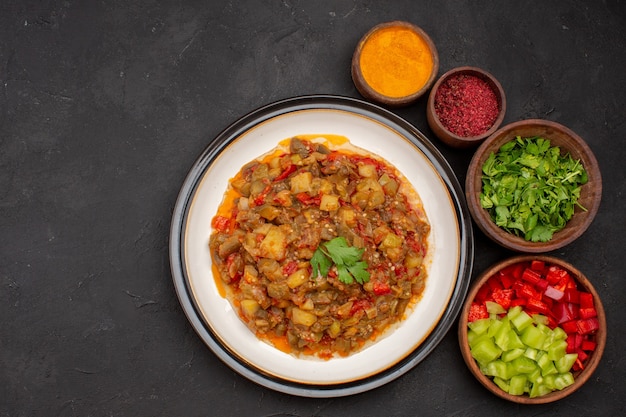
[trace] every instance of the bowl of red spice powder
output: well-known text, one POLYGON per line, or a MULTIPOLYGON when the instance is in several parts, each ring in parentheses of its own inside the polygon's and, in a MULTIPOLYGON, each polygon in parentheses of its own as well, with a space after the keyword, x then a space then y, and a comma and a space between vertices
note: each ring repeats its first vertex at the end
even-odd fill
POLYGON ((448 145, 457 148, 469 148, 477 146, 485 139, 497 130, 503 121, 506 110, 506 100, 504 90, 496 78, 488 72, 476 67, 465 66, 455 68, 442 75, 434 85, 430 93, 427 105, 427 120, 431 129, 438 138, 448 145))

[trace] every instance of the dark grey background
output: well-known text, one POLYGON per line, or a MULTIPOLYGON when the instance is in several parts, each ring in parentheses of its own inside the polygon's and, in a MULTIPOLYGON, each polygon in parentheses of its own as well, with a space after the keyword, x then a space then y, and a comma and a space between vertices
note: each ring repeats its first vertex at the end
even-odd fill
MULTIPOLYGON (((449 1, 264 1, 104 0, 96 2, 4 0, 0 5, 0 372, 0 416, 267 416, 287 414, 299 416, 428 416, 617 415, 626 413, 624 285, 626 216, 623 209, 626 147, 626 4, 622 0, 586 1, 449 1), (441 56, 440 74, 454 66, 473 65, 486 69, 498 77, 507 93, 508 111, 504 123, 535 117, 557 121, 573 129, 588 142, 600 163, 604 182, 602 206, 592 226, 578 241, 552 254, 569 261, 589 276, 599 292, 608 315, 608 342, 601 365, 586 386, 565 400, 550 405, 523 407, 496 398, 475 381, 461 359, 454 330, 422 364, 392 383, 360 395, 335 399, 307 399, 277 393, 256 385, 230 370, 200 341, 187 321, 175 296, 168 263, 169 222, 179 187, 196 157, 223 128, 255 108, 286 97, 319 93, 359 97, 349 75, 350 58, 359 38, 375 24, 396 19, 410 20, 431 34, 441 56)), ((425 121, 425 100, 395 112, 426 133, 447 158, 462 183, 472 152, 450 150, 435 139, 425 121)), ((492 263, 512 254, 494 245, 476 229, 475 276, 492 263)))

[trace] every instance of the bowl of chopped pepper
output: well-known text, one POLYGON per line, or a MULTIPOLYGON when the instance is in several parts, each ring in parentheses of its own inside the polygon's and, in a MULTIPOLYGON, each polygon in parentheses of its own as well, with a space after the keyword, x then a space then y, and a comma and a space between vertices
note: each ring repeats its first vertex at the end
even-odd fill
POLYGON ((599 208, 602 190, 601 174, 596 158, 584 140, 570 129, 558 123, 540 119, 529 119, 508 124, 497 131, 482 143, 471 160, 466 178, 466 198, 471 215, 478 226, 490 239, 508 249, 523 253, 540 253, 553 251, 569 244, 582 235, 591 224, 599 208))
POLYGON ((442 141, 453 148, 470 148, 475 147, 498 129, 504 118, 506 111, 506 99, 504 91, 498 80, 491 73, 476 67, 464 66, 452 69, 441 76, 434 84, 429 95, 427 106, 427 120, 432 132, 442 141))
POLYGON ((599 295, 585 275, 569 263, 557 258, 543 255, 518 255, 496 263, 481 274, 470 289, 459 319, 458 336, 462 355, 471 372, 481 384, 494 394, 509 401, 525 404, 547 403, 559 400, 573 393, 589 380, 600 362, 606 343, 606 317, 599 295))

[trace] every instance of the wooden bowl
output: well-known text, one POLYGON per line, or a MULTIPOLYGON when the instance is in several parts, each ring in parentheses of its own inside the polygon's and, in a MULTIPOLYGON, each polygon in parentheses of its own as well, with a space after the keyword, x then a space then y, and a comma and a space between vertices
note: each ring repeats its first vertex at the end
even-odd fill
POLYGON ((581 388, 590 378, 598 366, 605 348, 607 334, 606 315, 599 295, 587 277, 572 265, 558 258, 542 255, 518 255, 496 263, 486 270, 476 279, 472 285, 460 314, 458 329, 458 336, 461 352, 464 360, 471 372, 482 385, 494 394, 504 399, 521 404, 539 404, 553 402, 564 398, 581 388), (577 281, 579 290, 583 290, 593 294, 595 307, 600 325, 595 335, 596 348, 589 356, 582 371, 573 372, 575 380, 574 384, 559 391, 554 391, 545 395, 531 398, 527 395, 511 395, 500 388, 488 377, 481 372, 477 363, 471 355, 468 340, 468 316, 470 307, 479 290, 487 281, 491 277, 499 271, 507 267, 520 262, 532 261, 539 260, 549 264, 557 265, 569 271, 570 275, 577 281))
POLYGON ((506 99, 504 91, 498 80, 492 75, 486 71, 479 68, 467 66, 452 69, 441 76, 433 86, 429 95, 427 106, 427 120, 430 127, 434 134, 443 142, 452 147, 463 149, 476 147, 484 140, 498 129, 504 118, 506 111, 506 99), (461 136, 450 131, 442 122, 439 117, 436 110, 436 99, 437 93, 443 84, 452 78, 456 77, 466 75, 473 76, 485 81, 495 94, 498 105, 498 115, 490 128, 479 134, 474 136, 461 136))
MULTIPOLYGON (((374 101, 389 107, 401 107, 409 105, 425 94, 430 89, 436 78, 439 66, 439 58, 437 50, 433 41, 423 29, 411 23, 403 21, 391 21, 393 22, 382 23, 374 27, 365 34, 358 43, 353 55, 351 67, 351 73, 354 84, 361 95, 368 100, 374 101), (433 64, 431 72, 424 85, 415 92, 400 97, 396 97, 384 94, 372 87, 365 78, 361 66, 361 57, 364 46, 373 35, 380 31, 388 30, 393 28, 411 31, 424 41, 427 46, 432 59, 433 64)), ((412 74, 402 74, 403 78, 410 78, 412 74)))
POLYGON ((554 122, 540 119, 529 119, 508 124, 497 131, 484 141, 476 151, 469 165, 466 180, 466 198, 471 215, 478 226, 490 239, 508 249, 523 253, 540 253, 552 251, 567 245, 575 240, 585 232, 592 222, 600 205, 602 190, 602 183, 600 170, 595 156, 585 141, 572 131, 566 127, 554 122), (588 182, 582 186, 579 200, 579 204, 586 208, 586 211, 577 207, 573 216, 567 223, 564 229, 554 233, 552 239, 546 242, 532 242, 508 232, 497 226, 490 216, 487 210, 482 208, 480 201, 480 195, 482 188, 482 166, 492 152, 497 153, 502 145, 518 137, 524 138, 529 137, 540 136, 550 140, 552 146, 559 146, 562 154, 569 152, 575 160, 580 160, 588 175, 588 182))

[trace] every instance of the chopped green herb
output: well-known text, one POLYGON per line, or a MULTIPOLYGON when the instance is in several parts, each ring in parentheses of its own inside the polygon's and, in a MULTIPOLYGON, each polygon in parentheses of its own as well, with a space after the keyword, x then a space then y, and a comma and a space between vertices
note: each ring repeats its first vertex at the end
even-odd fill
POLYGON ((576 206, 586 210, 578 202, 582 185, 588 180, 586 171, 579 160, 574 160, 570 154, 562 156, 559 147, 551 145, 550 141, 541 137, 523 138, 519 137, 501 146, 497 153, 491 153, 482 167, 482 191, 480 195, 481 206, 488 211, 492 219, 499 227, 528 241, 539 242, 549 241, 554 233, 564 228, 573 215, 576 206))
POLYGON ((325 254, 321 248, 318 248, 315 252, 313 256, 310 261, 310 263, 313 269, 312 273, 314 277, 320 276, 327 276, 329 270, 332 265, 332 260, 325 254))
POLYGON ((364 250, 354 247, 349 247, 344 237, 337 237, 327 242, 320 244, 311 259, 310 263, 313 269, 313 277, 322 276, 326 277, 333 264, 335 265, 339 279, 342 283, 351 284, 356 280, 360 285, 369 281, 370 275, 367 269, 368 266, 366 262, 361 260, 364 250))

